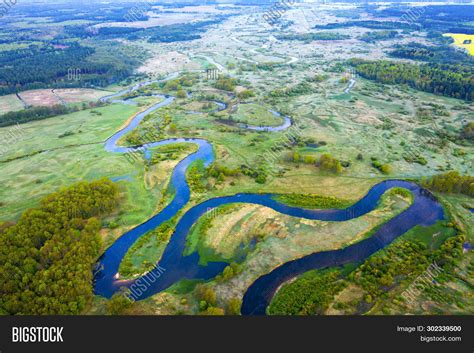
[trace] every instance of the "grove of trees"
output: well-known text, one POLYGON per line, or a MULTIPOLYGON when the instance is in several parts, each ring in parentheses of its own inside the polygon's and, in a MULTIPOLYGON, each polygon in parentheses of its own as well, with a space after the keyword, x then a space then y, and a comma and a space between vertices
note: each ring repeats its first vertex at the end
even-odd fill
POLYGON ((39 207, 24 212, 17 223, 0 230, 0 312, 12 315, 58 315, 79 314, 91 300, 93 295, 93 269, 101 248, 101 240, 98 233, 101 228, 100 218, 115 209, 118 203, 119 188, 108 179, 90 182, 81 182, 45 197, 39 207))
POLYGON ((425 177, 422 181, 422 185, 432 190, 445 193, 459 193, 464 194, 470 196, 474 196, 474 177, 467 175, 463 176, 457 171, 451 171, 446 173, 433 176, 427 179, 425 177))

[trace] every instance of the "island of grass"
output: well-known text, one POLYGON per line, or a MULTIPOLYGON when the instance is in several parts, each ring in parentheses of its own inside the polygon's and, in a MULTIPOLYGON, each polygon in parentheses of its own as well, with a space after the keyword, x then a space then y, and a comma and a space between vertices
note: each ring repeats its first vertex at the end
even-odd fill
POLYGON ((255 126, 266 126, 273 127, 280 126, 283 122, 283 118, 274 113, 265 107, 258 104, 252 103, 246 104, 239 104, 236 112, 230 115, 229 119, 233 121, 238 124, 241 124, 255 126))

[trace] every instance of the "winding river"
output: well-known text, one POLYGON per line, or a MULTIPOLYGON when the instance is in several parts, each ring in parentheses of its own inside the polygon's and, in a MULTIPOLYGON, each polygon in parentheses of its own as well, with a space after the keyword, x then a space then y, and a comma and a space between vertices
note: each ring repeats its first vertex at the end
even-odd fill
MULTIPOLYGON (((205 266, 199 265, 199 256, 197 252, 185 256, 186 239, 192 226, 205 214, 211 210, 220 206, 236 203, 246 203, 264 206, 286 215, 314 220, 333 221, 340 222, 359 217, 375 209, 382 195, 388 190, 394 187, 400 187, 410 190, 414 195, 414 202, 410 207, 378 228, 371 237, 342 249, 311 254, 284 264, 256 280, 248 289, 243 298, 242 315, 263 315, 277 288, 286 281, 308 270, 361 262, 372 254, 388 245, 398 237, 417 225, 429 226, 444 218, 443 208, 430 193, 416 184, 400 180, 391 180, 382 182, 372 187, 365 197, 347 209, 321 210, 309 210, 285 205, 276 201, 273 194, 240 194, 210 199, 189 209, 181 218, 160 260, 154 269, 141 277, 133 280, 120 280, 117 275, 121 261, 131 246, 143 235, 176 215, 190 201, 190 190, 186 180, 186 170, 194 161, 201 160, 207 166, 215 160, 212 145, 204 139, 165 139, 139 147, 146 150, 150 148, 180 142, 197 144, 198 150, 185 158, 174 169, 171 178, 171 186, 175 192, 175 197, 167 207, 146 222, 127 232, 108 248, 99 260, 99 270, 95 275, 95 294, 109 298, 122 287, 131 288, 131 296, 136 300, 144 299, 168 288, 183 279, 194 279, 209 280, 221 273, 228 264, 223 262, 210 262, 205 266)), ((135 116, 126 127, 116 133, 105 142, 105 149, 112 153, 124 153, 135 151, 138 147, 122 147, 117 144, 120 138, 137 127, 146 115, 173 102, 175 98, 171 96, 162 96, 163 100, 135 116)), ((103 101, 110 101, 145 85, 140 84, 129 89, 104 98, 103 101)), ((284 119, 284 127, 257 127, 262 131, 278 131, 290 127, 292 121, 284 119)), ((171 75, 167 80, 177 76, 171 75)))

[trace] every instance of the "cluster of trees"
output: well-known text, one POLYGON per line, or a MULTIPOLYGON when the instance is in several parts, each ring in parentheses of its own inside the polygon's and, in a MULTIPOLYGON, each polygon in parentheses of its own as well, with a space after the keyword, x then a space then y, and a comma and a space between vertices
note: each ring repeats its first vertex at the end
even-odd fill
MULTIPOLYGON (((242 165, 238 168, 231 168, 221 165, 217 163, 213 163, 207 168, 206 173, 206 178, 212 177, 216 179, 217 183, 224 181, 228 177, 236 177, 242 175, 248 176, 253 179, 258 183, 263 184, 267 181, 267 174, 265 170, 261 167, 256 169, 250 167, 246 165, 242 165)), ((233 182, 230 184, 233 185, 233 182)))
POLYGON ((224 315, 225 313, 224 309, 217 307, 217 296, 214 290, 210 287, 202 284, 198 284, 193 292, 195 296, 199 302, 199 309, 202 315, 208 315, 217 316, 224 315))
POLYGON ((240 169, 242 174, 250 177, 254 179, 256 183, 262 184, 266 183, 267 179, 267 172, 261 167, 257 168, 257 169, 250 167, 246 165, 241 165, 240 169))
POLYGON ((343 167, 349 167, 351 163, 347 162, 343 162, 333 157, 329 154, 323 154, 317 159, 316 157, 309 155, 301 155, 298 151, 286 153, 285 160, 288 162, 301 163, 313 165, 317 166, 321 171, 336 173, 340 173, 343 171, 343 167))
POLYGON ((128 309, 132 308, 133 304, 129 296, 131 294, 129 290, 123 289, 114 294, 111 299, 107 301, 106 308, 107 314, 112 315, 122 315, 126 314, 128 309))
POLYGON ((29 121, 39 120, 63 114, 66 114, 70 112, 69 108, 63 105, 55 105, 50 107, 47 106, 33 107, 25 110, 9 112, 0 116, 0 126, 7 126, 19 123, 25 123, 29 121))
POLYGON ((286 194, 275 197, 276 200, 287 205, 297 207, 302 207, 306 209, 329 209, 344 208, 350 205, 350 202, 343 200, 337 198, 333 196, 325 196, 310 194, 286 194))
POLYGON ((305 79, 309 82, 319 83, 325 81, 329 78, 329 75, 325 74, 317 74, 312 77, 308 77, 305 79))
POLYGON ((288 161, 294 162, 295 163, 314 164, 317 162, 316 157, 315 157, 311 155, 302 155, 297 151, 293 151, 295 152, 290 152, 286 155, 285 159, 288 161))
POLYGON ((100 218, 115 209, 118 203, 119 189, 109 179, 90 182, 82 182, 45 197, 38 208, 26 211, 17 223, 0 231, 0 312, 8 314, 52 315, 79 314, 93 297, 93 268, 101 247, 101 240, 98 233, 101 227, 100 218))
POLYGON ((162 161, 171 160, 175 160, 185 151, 191 151, 191 146, 188 144, 171 144, 169 145, 161 146, 158 151, 153 154, 149 164, 154 165, 162 161))
POLYGON ((284 285, 277 293, 273 299, 268 309, 269 315, 310 315, 323 314, 333 300, 335 295, 341 291, 347 285, 342 281, 337 281, 340 277, 340 272, 336 270, 331 271, 311 271, 304 274, 295 281, 284 285))
POLYGON ((291 40, 296 40, 303 41, 307 43, 318 40, 340 40, 349 39, 350 36, 342 34, 335 32, 317 32, 315 33, 297 34, 293 34, 281 35, 277 36, 277 39, 290 41, 291 40))
POLYGON ((390 164, 386 163, 385 164, 375 159, 373 159, 372 164, 373 167, 377 169, 382 173, 387 175, 391 173, 392 171, 392 166, 391 168, 390 164))
POLYGON ((162 83, 162 88, 166 91, 178 91, 182 89, 182 87, 192 87, 197 81, 198 77, 196 75, 186 74, 188 75, 183 75, 182 77, 162 83))
MULTIPOLYGON (((266 62, 268 63, 261 63, 257 65, 254 64, 250 66, 252 69, 251 71, 261 70, 264 71, 274 71, 274 69, 277 69, 283 65, 280 63, 270 62, 266 62)), ((247 70, 242 70, 245 71, 247 70)))
MULTIPOLYGON (((263 167, 256 168, 252 168, 246 165, 242 165, 237 168, 231 168, 215 163, 212 164, 205 169, 201 162, 197 162, 187 171, 187 180, 192 191, 198 193, 203 193, 211 187, 209 180, 210 178, 214 178, 217 184, 222 183, 228 177, 234 178, 241 175, 247 176, 255 180, 256 183, 263 184, 267 181, 267 173, 263 167)), ((233 181, 231 181, 231 185, 233 185, 233 181)))
POLYGON ((395 38, 398 36, 398 32, 395 30, 385 30, 383 31, 378 31, 368 32, 361 36, 359 39, 366 42, 373 42, 382 40, 386 40, 395 38))
POLYGON ((255 97, 255 93, 251 90, 249 89, 245 89, 237 94, 238 98, 242 100, 244 100, 250 98, 255 97))
POLYGON ((231 264, 226 267, 225 268, 222 273, 216 277, 216 282, 220 283, 228 281, 233 278, 237 275, 241 273, 243 269, 241 265, 237 263, 233 262, 231 264))
POLYGON ((319 170, 335 173, 341 173, 343 169, 341 162, 337 159, 328 154, 322 154, 318 162, 315 164, 321 169, 319 170))
POLYGON ((283 89, 277 89, 270 92, 270 97, 290 97, 303 95, 307 94, 312 93, 313 90, 311 86, 308 82, 304 81, 292 87, 287 88, 283 89))
POLYGON ((446 193, 459 193, 464 194, 470 196, 474 196, 474 177, 467 175, 463 176, 457 171, 451 171, 446 173, 433 176, 430 178, 423 178, 422 183, 423 186, 435 191, 446 193))
POLYGON ((207 185, 205 175, 206 177, 206 169, 203 163, 200 159, 190 167, 187 172, 187 181, 189 185, 191 191, 195 193, 205 193, 207 185))
POLYGON ((357 72, 362 76, 368 79, 387 84, 406 84, 413 88, 432 93, 466 100, 470 101, 474 100, 474 67, 464 65, 436 64, 429 64, 419 65, 406 63, 392 62, 383 60, 375 61, 369 61, 358 59, 353 59, 348 62, 355 67, 357 72))
POLYGON ((237 80, 234 78, 222 76, 220 76, 216 81, 214 84, 214 87, 221 90, 233 92, 235 88, 237 85, 237 80))
POLYGON ((207 175, 216 179, 219 181, 224 181, 226 176, 227 177, 234 177, 240 175, 241 171, 237 168, 230 168, 220 164, 216 162, 214 162, 208 167, 207 171, 207 175))

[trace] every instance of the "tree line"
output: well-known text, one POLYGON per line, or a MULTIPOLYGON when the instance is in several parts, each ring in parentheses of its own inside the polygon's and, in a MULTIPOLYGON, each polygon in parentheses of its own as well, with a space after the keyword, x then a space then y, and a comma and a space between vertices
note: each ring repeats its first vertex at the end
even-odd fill
POLYGON ((69 43, 67 48, 56 48, 51 45, 43 46, 31 45, 27 48, 11 50, 0 52, 0 96, 25 90, 49 87, 77 87, 104 86, 130 76, 133 72, 131 66, 123 65, 119 66, 114 64, 104 63, 88 60, 90 56, 95 53, 95 49, 82 46, 76 43, 69 43), (80 77, 70 77, 71 70, 80 73, 80 77))
MULTIPOLYGON (((80 111, 80 108, 76 106, 69 107, 64 105, 54 105, 52 106, 44 106, 32 107, 24 110, 16 111, 9 112, 0 116, 0 127, 10 126, 18 123, 20 124, 32 121, 41 120, 60 115, 68 114, 74 112, 80 111)), ((91 108, 105 105, 105 103, 97 102, 91 102, 87 104, 83 103, 83 108, 91 108)))
POLYGON ((433 176, 429 178, 423 178, 422 183, 423 186, 432 190, 444 193, 457 193, 464 194, 470 196, 474 196, 474 177, 467 175, 463 176, 457 171, 451 171, 446 173, 433 176))
POLYGON ((354 66, 358 74, 365 78, 386 84, 405 84, 415 89, 440 95, 462 99, 470 101, 474 100, 474 68, 469 66, 458 64, 454 65, 448 64, 425 64, 421 65, 405 63, 393 62, 384 60, 374 61, 368 61, 360 59, 351 59, 348 63, 354 66))

